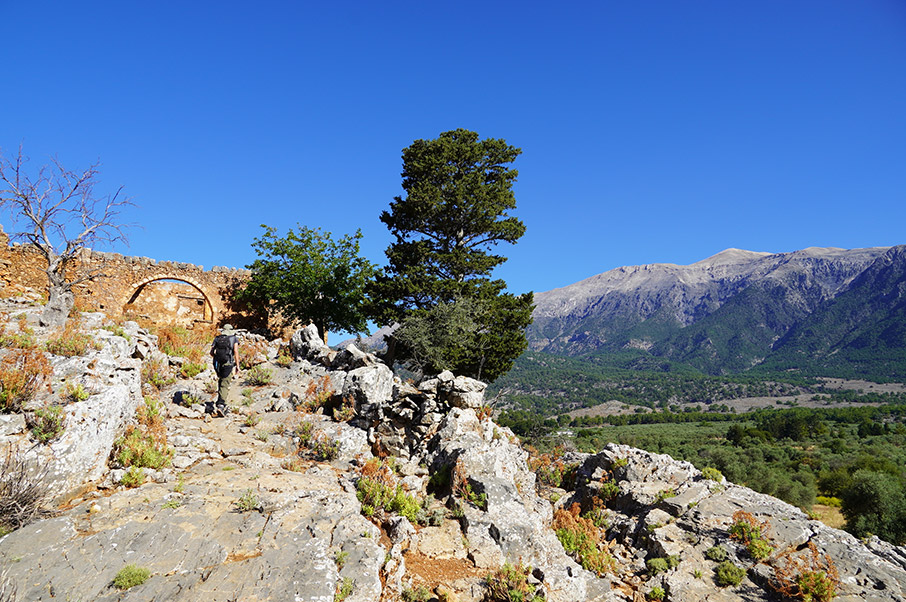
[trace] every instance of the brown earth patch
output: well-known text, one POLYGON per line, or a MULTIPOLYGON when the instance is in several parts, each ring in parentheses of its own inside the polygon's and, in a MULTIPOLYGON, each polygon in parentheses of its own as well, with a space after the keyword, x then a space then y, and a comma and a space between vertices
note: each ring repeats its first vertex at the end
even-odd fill
POLYGON ((811 511, 816 514, 819 520, 828 526, 839 529, 842 529, 846 522, 846 521, 839 508, 820 504, 814 504, 811 511))
POLYGON ((458 580, 466 578, 483 578, 487 572, 476 568, 471 561, 464 559, 440 559, 430 558, 417 553, 407 553, 404 558, 406 565, 407 574, 413 576, 415 584, 420 584, 432 589, 440 585, 448 585, 458 580))

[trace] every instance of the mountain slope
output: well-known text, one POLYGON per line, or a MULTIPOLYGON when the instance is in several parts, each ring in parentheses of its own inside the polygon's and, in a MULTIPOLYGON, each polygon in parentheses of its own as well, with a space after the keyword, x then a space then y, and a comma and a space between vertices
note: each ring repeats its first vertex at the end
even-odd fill
MULTIPOLYGON (((784 356, 793 361, 799 342, 810 338, 806 334, 790 335, 809 318, 831 310, 835 299, 850 289, 864 273, 863 293, 854 294, 848 303, 867 309, 861 301, 884 282, 902 280, 904 266, 894 259, 904 254, 904 247, 845 250, 836 248, 810 248, 790 253, 772 254, 730 249, 692 265, 656 264, 618 268, 560 289, 536 294, 535 321, 528 332, 531 349, 565 355, 641 350, 655 357, 687 364, 713 374, 739 372, 765 362, 775 352, 785 347, 784 356), (868 270, 884 257, 886 268, 879 266, 874 280, 868 281, 868 270)), ((889 340, 896 348, 896 338, 902 327, 902 316, 890 308, 893 292, 872 301, 872 311, 860 318, 864 337, 854 337, 850 343, 855 357, 857 349, 880 350, 877 340, 889 340), (883 318, 890 323, 874 324, 883 318)), ((825 318, 834 323, 853 312, 842 307, 825 318)), ((814 328, 827 329, 828 323, 816 324, 814 328)))

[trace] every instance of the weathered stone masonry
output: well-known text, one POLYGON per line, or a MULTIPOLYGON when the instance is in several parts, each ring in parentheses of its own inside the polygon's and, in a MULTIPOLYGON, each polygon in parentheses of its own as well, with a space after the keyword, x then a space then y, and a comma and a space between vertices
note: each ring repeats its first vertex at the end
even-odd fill
MULTIPOLYGON (((77 305, 86 310, 100 310, 112 317, 128 316, 141 317, 161 323, 177 323, 188 326, 198 323, 219 323, 236 315, 228 305, 229 293, 247 280, 250 274, 249 270, 218 267, 205 271, 203 266, 102 252, 85 249, 67 270, 68 280, 75 280, 91 273, 99 273, 101 277, 74 286, 77 305)), ((14 288, 18 285, 46 292, 48 285, 45 269, 46 263, 39 253, 28 245, 10 245, 8 236, 0 230, 0 283, 14 288)))

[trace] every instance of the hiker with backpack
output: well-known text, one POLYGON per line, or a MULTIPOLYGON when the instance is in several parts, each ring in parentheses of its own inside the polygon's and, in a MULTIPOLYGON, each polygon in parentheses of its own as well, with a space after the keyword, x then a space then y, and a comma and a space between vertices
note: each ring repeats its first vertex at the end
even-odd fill
POLYGON ((229 394, 232 373, 235 367, 237 377, 239 372, 238 343, 237 331, 229 324, 224 324, 220 334, 214 338, 210 353, 213 359, 214 370, 218 378, 218 396, 215 404, 210 402, 206 403, 206 412, 216 416, 225 416, 228 412, 227 401, 229 394))

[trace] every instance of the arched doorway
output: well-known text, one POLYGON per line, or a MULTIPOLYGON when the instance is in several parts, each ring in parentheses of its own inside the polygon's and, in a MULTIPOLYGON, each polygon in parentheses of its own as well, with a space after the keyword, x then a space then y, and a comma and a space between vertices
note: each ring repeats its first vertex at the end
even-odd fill
POLYGON ((122 309, 123 315, 151 320, 156 323, 176 324, 192 328, 196 323, 210 324, 215 321, 214 307, 208 294, 196 282, 181 276, 164 274, 143 280, 132 287, 131 292, 122 309))

